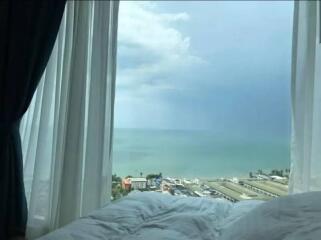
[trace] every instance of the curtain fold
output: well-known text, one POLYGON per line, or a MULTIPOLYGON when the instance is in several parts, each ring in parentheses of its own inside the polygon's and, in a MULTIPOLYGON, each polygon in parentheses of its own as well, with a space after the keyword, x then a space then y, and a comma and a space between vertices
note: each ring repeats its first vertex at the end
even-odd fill
POLYGON ((321 94, 321 55, 320 32, 320 1, 295 1, 294 19, 293 40, 292 67, 292 137, 291 160, 291 170, 289 190, 293 193, 321 190, 321 94))
POLYGON ((24 1, 0 1, 0 30, 1 34, 0 43, 0 158, 1 162, 0 173, 0 239, 8 239, 17 235, 25 235, 25 228, 27 217, 27 208, 23 180, 21 144, 19 130, 20 120, 27 109, 46 65, 56 38, 64 8, 65 0, 49 0, 44 2, 24 1))
POLYGON ((22 121, 20 130, 22 137, 23 154, 25 158, 24 168, 26 191, 29 209, 28 236, 32 239, 66 224, 79 217, 84 215, 108 202, 111 194, 111 158, 113 123, 113 112, 115 85, 118 1, 68 1, 54 48, 30 108, 22 121))

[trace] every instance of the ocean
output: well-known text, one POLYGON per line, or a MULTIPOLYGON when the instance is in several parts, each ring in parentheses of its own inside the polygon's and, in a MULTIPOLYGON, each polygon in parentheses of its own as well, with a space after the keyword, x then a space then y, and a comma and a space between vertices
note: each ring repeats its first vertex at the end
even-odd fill
POLYGON ((113 173, 119 176, 124 177, 128 175, 137 176, 161 172, 163 176, 167 176, 184 178, 204 178, 237 177, 248 176, 250 172, 255 172, 259 169, 265 171, 269 171, 273 169, 285 169, 290 167, 290 143, 289 136, 285 135, 277 136, 269 134, 250 133, 244 134, 228 134, 224 132, 219 132, 200 130, 159 130, 137 129, 115 129, 114 134, 113 159, 113 173))

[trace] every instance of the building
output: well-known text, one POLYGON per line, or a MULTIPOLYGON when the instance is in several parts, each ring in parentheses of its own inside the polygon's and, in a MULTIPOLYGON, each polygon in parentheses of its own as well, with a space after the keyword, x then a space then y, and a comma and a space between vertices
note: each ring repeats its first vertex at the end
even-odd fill
POLYGON ((272 180, 287 180, 287 178, 286 177, 282 177, 275 175, 271 175, 273 176, 270 176, 272 180))
POLYGON ((161 185, 159 186, 161 186, 161 190, 164 192, 166 191, 170 191, 173 186, 175 186, 175 181, 173 179, 169 178, 166 178, 162 179, 161 185))
POLYGON ((126 178, 122 180, 122 189, 126 189, 124 190, 130 191, 131 189, 131 182, 129 178, 126 178))
POLYGON ((146 189, 147 187, 147 182, 146 178, 140 177, 135 178, 133 177, 134 178, 129 178, 131 185, 131 189, 133 190, 137 190, 146 189))

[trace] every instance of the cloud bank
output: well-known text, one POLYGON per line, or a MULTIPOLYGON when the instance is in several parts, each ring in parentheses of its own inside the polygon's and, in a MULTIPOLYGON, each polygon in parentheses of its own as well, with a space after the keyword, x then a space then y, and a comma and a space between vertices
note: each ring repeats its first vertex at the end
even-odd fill
POLYGON ((158 12, 156 6, 149 2, 138 2, 132 1, 121 4, 120 10, 118 43, 119 47, 119 61, 117 85, 118 89, 123 90, 127 88, 132 91, 148 89, 148 91, 155 89, 170 89, 175 88, 169 76, 173 76, 191 66, 203 63, 201 59, 191 53, 191 47, 190 38, 175 28, 175 24, 186 23, 191 19, 187 13, 182 12, 171 14, 158 12))
POLYGON ((253 1, 245 2, 203 1, 199 2, 187 1, 156 1, 152 2, 122 1, 120 5, 118 39, 118 58, 115 112, 115 126, 129 128, 208 129, 222 131, 226 129, 234 130, 255 131, 261 130, 279 133, 290 127, 290 95, 291 34, 292 28, 293 2, 271 2, 253 1))

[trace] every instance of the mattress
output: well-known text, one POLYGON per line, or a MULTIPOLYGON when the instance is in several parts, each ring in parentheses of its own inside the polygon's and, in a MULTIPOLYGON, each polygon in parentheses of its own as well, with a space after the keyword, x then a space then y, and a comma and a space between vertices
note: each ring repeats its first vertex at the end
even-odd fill
POLYGON ((42 240, 117 240, 121 239, 142 240, 151 239, 155 240, 159 239, 166 240, 186 240, 191 239, 196 240, 219 239, 222 230, 236 221, 263 202, 257 201, 245 201, 234 204, 223 199, 201 198, 174 196, 153 192, 134 192, 122 199, 93 212, 89 215, 79 219, 66 226, 40 238, 42 240))

